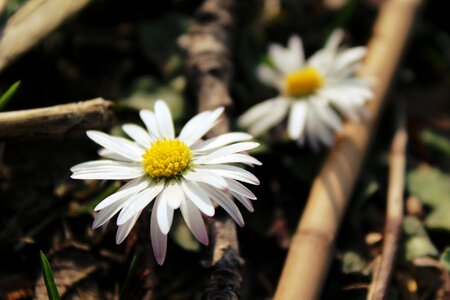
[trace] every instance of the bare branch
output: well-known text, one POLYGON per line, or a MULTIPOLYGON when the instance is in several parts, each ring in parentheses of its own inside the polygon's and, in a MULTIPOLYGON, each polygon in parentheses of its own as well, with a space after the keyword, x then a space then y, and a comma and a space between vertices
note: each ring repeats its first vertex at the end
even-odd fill
POLYGON ((70 132, 91 129, 105 128, 111 125, 113 118, 112 103, 101 98, 97 98, 92 100, 49 107, 18 111, 4 112, 0 114, 0 138, 37 137, 65 134, 70 132))
POLYGON ((374 97, 367 107, 371 118, 363 122, 346 124, 335 145, 330 151, 326 160, 319 174, 313 183, 309 198, 296 232, 293 237, 291 245, 275 295, 274 299, 318 299, 327 275, 338 230, 360 171, 368 146, 373 135, 380 115, 385 102, 385 97, 412 25, 420 0, 387 0, 383 4, 374 28, 374 32, 369 44, 369 49, 363 69, 362 75, 376 79, 376 85, 374 89, 374 97))
POLYGON ((9 20, 2 34, 0 41, 0 72, 12 62, 30 49, 69 18, 80 11, 89 4, 92 0, 30 0, 17 11, 9 20))

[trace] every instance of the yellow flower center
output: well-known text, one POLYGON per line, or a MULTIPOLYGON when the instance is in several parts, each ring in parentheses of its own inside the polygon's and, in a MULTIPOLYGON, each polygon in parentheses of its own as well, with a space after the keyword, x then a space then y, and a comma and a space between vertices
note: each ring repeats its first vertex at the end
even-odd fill
POLYGON ((296 97, 300 96, 304 96, 315 92, 319 88, 323 85, 323 79, 319 72, 314 68, 310 67, 306 67, 306 68, 296 71, 290 73, 285 76, 285 92, 287 96, 296 97))
POLYGON ((146 151, 143 155, 142 164, 146 172, 151 178, 156 179, 175 177, 178 176, 190 166, 192 155, 190 148, 182 141, 170 139, 165 139, 154 142, 146 151))

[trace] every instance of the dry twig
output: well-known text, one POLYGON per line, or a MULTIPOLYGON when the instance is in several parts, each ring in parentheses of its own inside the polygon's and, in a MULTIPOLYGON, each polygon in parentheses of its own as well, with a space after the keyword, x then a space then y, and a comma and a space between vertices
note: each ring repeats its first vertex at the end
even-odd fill
POLYGON ((370 41, 368 54, 361 75, 376 78, 376 85, 374 91, 375 96, 368 106, 371 118, 361 123, 350 123, 345 126, 335 145, 330 151, 326 160, 319 174, 313 183, 308 202, 293 239, 275 295, 275 300, 318 299, 324 283, 330 263, 337 233, 357 178, 366 152, 384 104, 384 99, 413 22, 420 0, 387 0, 383 4, 370 41))
POLYGON ((2 33, 0 41, 0 72, 21 55, 30 49, 69 18, 80 11, 89 4, 93 0, 30 0, 11 17, 2 33))
POLYGON ((75 131, 79 131, 88 129, 105 128, 112 123, 113 118, 112 103, 101 98, 97 98, 92 100, 82 102, 59 105, 49 107, 18 111, 4 112, 0 114, 0 138, 35 137, 64 134, 75 131))
POLYGON ((398 125, 391 147, 389 177, 387 203, 387 214, 384 238, 383 250, 380 261, 376 266, 371 284, 368 291, 367 299, 374 300, 381 300, 385 298, 392 271, 394 261, 398 246, 398 242, 400 237, 403 217, 403 198, 405 173, 407 134, 405 126, 405 112, 403 107, 399 108, 398 125))
MULTIPOLYGON (((199 104, 199 111, 209 110, 222 106, 228 107, 232 102, 228 91, 228 87, 232 71, 231 55, 229 50, 231 43, 231 33, 234 23, 233 10, 236 4, 234 0, 206 0, 196 13, 194 22, 190 29, 189 33, 180 39, 180 44, 187 54, 186 71, 189 85, 199 104)), ((242 278, 240 270, 243 262, 239 255, 235 223, 228 217, 224 215, 213 220, 212 228, 214 239, 214 246, 212 264, 212 273, 210 281, 204 295, 204 299, 238 299, 242 278)), ((212 136, 228 132, 228 121, 225 117, 221 123, 213 129, 210 135, 212 136)))

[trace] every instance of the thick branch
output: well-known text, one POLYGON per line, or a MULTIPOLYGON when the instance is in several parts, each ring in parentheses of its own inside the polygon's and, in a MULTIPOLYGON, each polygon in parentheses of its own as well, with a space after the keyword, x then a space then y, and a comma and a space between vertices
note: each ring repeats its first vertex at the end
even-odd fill
POLYGON ((383 4, 375 26, 373 35, 369 44, 369 50, 363 70, 363 75, 375 79, 374 97, 367 108, 371 116, 369 120, 359 123, 350 123, 346 124, 335 145, 331 150, 318 176, 313 183, 308 202, 293 239, 275 295, 274 299, 318 299, 327 275, 338 230, 360 171, 369 143, 374 133, 376 125, 384 105, 386 94, 402 52, 416 13, 421 0, 387 0, 383 4))
POLYGON ((0 138, 33 137, 40 137, 44 136, 65 134, 70 132, 91 129, 105 128, 112 123, 113 118, 112 103, 101 98, 91 100, 82 102, 59 105, 50 107, 26 110, 6 112, 0 113, 0 138))
MULTIPOLYGON (((232 11, 235 6, 235 0, 206 0, 196 13, 194 22, 188 33, 180 39, 180 44, 186 54, 186 70, 189 86, 193 95, 197 98, 199 111, 210 110, 218 107, 231 105, 232 101, 228 91, 228 87, 232 72, 232 66, 230 50, 231 42, 231 32, 234 22, 232 11)), ((240 270, 243 262, 239 255, 236 227, 233 221, 227 215, 214 219, 212 226, 214 238, 214 244, 211 279, 204 295, 204 299, 239 299, 242 278, 240 270)), ((226 116, 212 131, 210 135, 212 136, 228 132, 228 120, 226 116)))
POLYGON ((11 17, 3 31, 0 41, 0 72, 12 62, 30 49, 59 26, 66 20, 80 11, 93 0, 30 0, 11 17))
POLYGON ((380 263, 376 267, 367 298, 369 300, 381 300, 385 299, 387 289, 391 275, 394 261, 398 246, 401 230, 401 226, 403 218, 403 200, 406 154, 407 133, 405 127, 405 114, 404 109, 399 112, 399 123, 391 146, 390 163, 387 203, 387 214, 384 238, 383 250, 380 263))

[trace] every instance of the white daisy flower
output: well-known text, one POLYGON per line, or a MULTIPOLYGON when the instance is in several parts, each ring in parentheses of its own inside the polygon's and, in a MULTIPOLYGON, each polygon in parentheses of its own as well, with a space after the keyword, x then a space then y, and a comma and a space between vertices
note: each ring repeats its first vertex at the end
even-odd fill
POLYGON ((269 45, 269 56, 274 66, 260 65, 257 71, 260 78, 266 84, 278 89, 279 96, 265 101, 254 106, 240 117, 239 124, 255 136, 262 134, 281 122, 288 116, 287 129, 289 137, 303 143, 306 136, 310 145, 317 149, 320 143, 330 146, 334 140, 334 133, 340 130, 343 122, 335 109, 352 121, 357 121, 364 112, 364 103, 372 97, 372 92, 367 81, 354 75, 359 68, 366 53, 366 47, 356 47, 343 50, 338 47, 342 41, 344 34, 342 30, 335 30, 326 43, 325 47, 305 61, 303 48, 301 39, 297 36, 292 36, 289 41, 287 49, 277 44, 269 45))
POLYGON ((228 133, 205 140, 200 140, 217 122, 224 108, 201 112, 185 124, 178 137, 175 137, 174 126, 169 108, 161 99, 155 102, 154 111, 144 110, 139 112, 147 130, 135 124, 125 124, 122 128, 133 140, 113 136, 97 131, 87 131, 88 137, 103 147, 98 153, 105 159, 81 163, 71 168, 73 179, 124 180, 131 180, 116 192, 99 203, 94 210, 98 212, 93 223, 93 228, 105 226, 111 218, 118 213, 116 243, 121 243, 129 233, 143 210, 155 199, 155 203, 151 214, 151 225, 150 232, 154 254, 158 263, 162 264, 165 258, 168 233, 171 227, 174 211, 179 208, 186 223, 196 238, 204 245, 208 245, 208 237, 202 215, 213 216, 215 212, 213 201, 225 209, 240 226, 244 225, 243 217, 232 199, 233 196, 250 211, 254 211, 250 200, 256 200, 255 195, 240 182, 256 185, 260 182, 252 173, 231 164, 238 163, 249 165, 261 165, 258 160, 241 152, 257 147, 258 143, 248 141, 253 137, 246 133, 236 132, 228 133))

